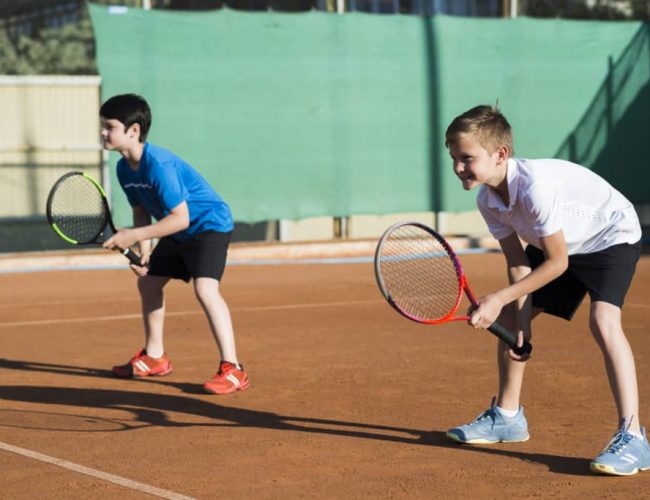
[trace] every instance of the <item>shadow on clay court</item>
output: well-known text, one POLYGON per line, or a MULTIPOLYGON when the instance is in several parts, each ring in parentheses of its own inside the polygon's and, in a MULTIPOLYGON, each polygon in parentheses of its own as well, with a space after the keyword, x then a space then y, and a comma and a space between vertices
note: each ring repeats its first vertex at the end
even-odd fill
MULTIPOLYGON (((134 430, 144 427, 237 427, 311 433, 436 447, 460 450, 464 452, 505 456, 543 465, 553 472, 575 476, 588 476, 588 459, 545 454, 530 453, 476 446, 463 446, 449 441, 443 431, 430 431, 328 419, 291 416, 248 409, 223 406, 215 403, 214 396, 204 395, 208 400, 184 396, 106 389, 9 385, 0 387, 0 399, 12 401, 81 408, 120 410, 132 414, 136 420, 127 422, 120 419, 119 424, 103 430, 109 432, 134 430), (209 419, 202 422, 185 422, 174 418, 174 414, 209 419)), ((111 376, 111 371, 62 365, 0 359, 0 368, 86 376, 111 376)), ((159 381, 150 381, 163 385, 177 388, 188 393, 201 393, 200 386, 193 384, 181 384, 159 381)), ((23 424, 14 424, 10 426, 30 429, 29 420, 23 420, 23 424)), ((92 416, 95 420, 115 424, 119 419, 103 419, 92 416)), ((60 413, 51 413, 60 419, 65 416, 60 413)), ((49 429, 54 431, 71 429, 58 429, 50 425, 49 429)), ((19 414, 23 410, 10 410, 19 414)), ((69 417, 79 418, 78 414, 69 417)))
MULTIPOLYGON (((0 368, 38 372, 44 372, 54 374, 79 376, 88 377, 103 377, 113 379, 115 378, 111 370, 103 369, 37 362, 12 360, 0 358, 0 368)), ((163 381, 158 378, 148 378, 146 379, 137 379, 136 382, 143 383, 154 383, 177 388, 183 392, 190 394, 205 394, 201 384, 179 383, 167 380, 163 381)))

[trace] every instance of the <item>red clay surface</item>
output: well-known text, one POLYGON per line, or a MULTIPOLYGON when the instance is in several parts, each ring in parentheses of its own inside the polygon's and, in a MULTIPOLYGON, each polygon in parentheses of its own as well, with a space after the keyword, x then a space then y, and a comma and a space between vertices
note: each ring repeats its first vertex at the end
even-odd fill
MULTIPOLYGON (((226 397, 203 394, 200 385, 217 369, 218 353, 190 286, 177 282, 167 288, 166 347, 177 369, 170 376, 151 380, 120 380, 110 377, 110 366, 127 360, 143 343, 135 278, 128 270, 48 272, 0 275, 0 443, 14 446, 195 498, 581 498, 650 498, 650 471, 628 478, 591 476, 587 465, 613 435, 617 421, 600 354, 587 329, 586 303, 571 323, 549 317, 538 318, 523 396, 532 438, 527 443, 468 447, 446 441, 446 429, 471 420, 487 407, 496 389, 494 336, 459 323, 425 327, 402 318, 382 300, 375 284, 371 263, 355 264, 230 266, 222 288, 232 310, 239 354, 252 379, 250 390, 226 397)), ((0 498, 150 498, 149 494, 0 449, 0 498)), ((643 256, 624 311, 624 327, 635 352, 641 397, 641 421, 650 426, 650 303, 650 255, 643 256)), ((480 295, 505 282, 504 263, 500 254, 462 256, 472 287, 480 295)))

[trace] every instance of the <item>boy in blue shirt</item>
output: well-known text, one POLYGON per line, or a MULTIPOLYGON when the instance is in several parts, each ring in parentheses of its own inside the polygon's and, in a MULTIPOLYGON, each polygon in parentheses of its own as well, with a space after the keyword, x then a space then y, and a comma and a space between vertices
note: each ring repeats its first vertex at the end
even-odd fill
POLYGON ((165 309, 163 290, 170 279, 192 280, 195 294, 205 313, 221 354, 221 360, 217 373, 204 384, 205 392, 225 394, 247 389, 249 385, 248 376, 238 361, 230 312, 220 292, 219 285, 224 271, 227 253, 234 225, 229 207, 193 167, 169 151, 146 142, 151 123, 151 112, 146 100, 134 93, 113 96, 100 107, 101 139, 105 149, 119 152, 122 156, 117 165, 117 177, 133 210, 133 228, 121 230, 103 244, 106 249, 126 249, 139 242, 142 266, 131 265, 137 276, 145 329, 145 346, 125 364, 113 367, 114 376, 125 378, 168 375, 174 368, 164 348, 163 331, 165 309), (152 249, 152 239, 159 239, 158 244, 152 249))

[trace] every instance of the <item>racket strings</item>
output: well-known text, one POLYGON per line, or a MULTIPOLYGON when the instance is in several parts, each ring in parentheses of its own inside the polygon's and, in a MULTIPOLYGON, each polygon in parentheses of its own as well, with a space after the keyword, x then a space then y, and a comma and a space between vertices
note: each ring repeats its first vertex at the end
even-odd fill
POLYGON ((57 187, 52 197, 50 207, 50 214, 52 221, 65 236, 79 243, 85 243, 93 241, 105 227, 107 220, 107 215, 103 197, 97 188, 92 182, 81 175, 73 175, 64 179, 57 187))
POLYGON ((454 312, 459 301, 461 291, 458 271, 454 260, 442 243, 431 234, 418 226, 404 225, 393 230, 384 241, 378 258, 385 290, 397 307, 411 317, 422 320, 435 320, 443 318, 454 312))

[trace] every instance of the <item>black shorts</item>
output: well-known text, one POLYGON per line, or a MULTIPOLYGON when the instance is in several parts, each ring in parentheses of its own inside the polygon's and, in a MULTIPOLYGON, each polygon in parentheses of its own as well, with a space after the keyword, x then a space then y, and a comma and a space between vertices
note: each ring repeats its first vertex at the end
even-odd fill
POLYGON ((208 277, 221 281, 224 272, 228 248, 232 236, 232 232, 227 233, 211 231, 198 234, 190 240, 179 242, 169 237, 161 238, 151 255, 149 265, 149 275, 171 277, 189 282, 191 278, 208 277))
MULTIPOLYGON (((603 301, 622 308, 625 296, 630 286, 641 251, 641 242, 633 244, 623 244, 615 245, 595 253, 570 255, 568 269, 559 277, 533 293, 533 305, 542 309, 547 313, 570 320, 588 292, 592 302, 603 301)), ((532 245, 528 245, 525 250, 533 270, 545 260, 544 252, 532 245)))

